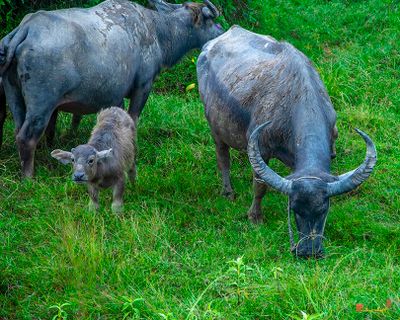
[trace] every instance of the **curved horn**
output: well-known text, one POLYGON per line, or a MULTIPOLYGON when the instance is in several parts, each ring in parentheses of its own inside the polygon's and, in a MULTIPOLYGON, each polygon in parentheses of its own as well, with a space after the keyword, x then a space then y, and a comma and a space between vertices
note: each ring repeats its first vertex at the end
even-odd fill
POLYGON ((377 160, 377 154, 375 146, 373 142, 368 135, 359 129, 355 129, 361 136, 364 140, 367 146, 366 157, 364 161, 359 167, 354 170, 339 176, 339 180, 335 182, 328 183, 328 195, 333 196, 348 192, 354 189, 362 183, 369 177, 372 172, 377 160))
POLYGON ((250 162, 254 170, 257 174, 265 183, 278 190, 285 194, 289 194, 291 190, 292 184, 290 180, 283 178, 271 169, 267 165, 262 158, 260 153, 258 141, 259 136, 261 129, 270 124, 270 120, 261 125, 256 128, 251 135, 248 142, 248 147, 247 149, 250 162))
POLYGON ((211 3, 212 2, 208 0, 204 0, 204 2, 206 5, 211 11, 215 19, 216 18, 220 15, 220 14, 218 10, 215 5, 211 3))

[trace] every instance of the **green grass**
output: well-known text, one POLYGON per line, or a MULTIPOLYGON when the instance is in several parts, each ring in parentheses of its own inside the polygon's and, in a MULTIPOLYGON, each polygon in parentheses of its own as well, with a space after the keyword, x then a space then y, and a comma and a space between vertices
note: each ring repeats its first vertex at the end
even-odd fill
MULTIPOLYGON (((252 198, 250 165, 245 155, 232 151, 232 181, 238 196, 233 203, 220 196, 221 182, 216 167, 214 147, 197 92, 184 92, 185 86, 196 80, 190 61, 193 53, 178 66, 161 76, 144 110, 138 133, 138 181, 126 189, 124 215, 117 217, 111 213, 111 191, 101 192, 101 210, 97 215, 87 211, 88 198, 85 188, 70 181, 70 167, 59 164, 49 156, 51 149, 43 142, 36 155, 36 178, 32 181, 20 181, 18 160, 11 117, 6 121, 5 141, 0 153, 0 319, 50 319, 56 315, 70 319, 230 319, 302 319, 301 311, 320 319, 400 319, 400 242, 399 133, 400 129, 399 56, 400 5, 394 1, 270 1, 264 5, 259 1, 249 2, 258 20, 255 30, 291 42, 312 58, 326 85, 338 114, 337 158, 333 162, 333 174, 343 173, 356 167, 364 159, 365 145, 352 128, 357 127, 369 133, 376 143, 379 157, 375 172, 358 190, 333 199, 325 233, 326 259, 317 261, 296 260, 290 253, 286 217, 286 197, 274 191, 268 192, 263 203, 266 222, 259 226, 252 225, 245 217, 252 198), (356 302, 374 310, 384 308, 387 299, 394 301, 391 309, 356 313, 356 302)), ((77 134, 68 133, 70 115, 63 115, 60 119, 54 148, 70 148, 86 141, 94 124, 94 116, 86 116, 77 134)), ((275 160, 272 166, 281 172, 289 172, 275 160)))

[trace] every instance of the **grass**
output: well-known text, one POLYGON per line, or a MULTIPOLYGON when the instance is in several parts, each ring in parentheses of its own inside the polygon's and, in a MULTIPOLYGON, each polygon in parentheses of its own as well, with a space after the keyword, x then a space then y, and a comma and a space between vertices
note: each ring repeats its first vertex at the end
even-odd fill
MULTIPOLYGON (((6 123, 4 146, 0 151, 0 319, 192 319, 400 319, 400 271, 399 267, 400 229, 399 165, 400 97, 398 84, 400 59, 398 42, 400 26, 399 4, 394 1, 271 1, 266 4, 260 1, 249 2, 258 20, 255 30, 291 42, 312 58, 326 85, 338 114, 339 139, 332 171, 336 174, 353 169, 364 159, 365 145, 352 128, 357 127, 369 133, 376 143, 379 160, 373 175, 358 190, 333 199, 325 233, 327 256, 324 260, 298 261, 290 254, 286 218, 286 197, 274 191, 269 191, 263 202, 266 224, 254 226, 245 217, 252 198, 250 166, 245 155, 232 151, 232 181, 238 196, 234 203, 220 197, 221 182, 216 167, 214 147, 197 93, 193 91, 186 93, 183 88, 195 79, 189 56, 177 67, 161 76, 145 108, 139 127, 138 181, 126 189, 124 215, 117 217, 110 212, 111 191, 101 192, 101 210, 97 215, 87 211, 88 197, 84 187, 70 182, 70 168, 57 163, 49 155, 51 149, 43 142, 37 153, 36 162, 37 173, 34 181, 20 181, 18 156, 13 136, 11 116, 6 123), (369 311, 357 313, 355 305, 362 303, 369 311), (393 302, 392 308, 384 309, 387 298, 393 302)), ((59 120, 54 148, 70 148, 86 141, 94 124, 94 116, 86 116, 77 134, 68 132, 70 115, 63 115, 59 120)), ((282 173, 288 171, 276 161, 271 165, 282 173)))

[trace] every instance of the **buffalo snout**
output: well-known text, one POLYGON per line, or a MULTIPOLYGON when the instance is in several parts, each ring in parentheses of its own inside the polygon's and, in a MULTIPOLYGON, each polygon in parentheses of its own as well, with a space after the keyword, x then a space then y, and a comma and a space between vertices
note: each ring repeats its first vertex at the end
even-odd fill
POLYGON ((324 252, 325 254, 324 248, 322 243, 323 237, 321 237, 317 236, 317 237, 310 238, 312 237, 307 237, 307 239, 301 239, 297 245, 295 249, 292 250, 293 254, 295 254, 296 257, 301 258, 307 259, 311 258, 320 259, 324 257, 324 252))
POLYGON ((72 175, 72 180, 75 182, 79 183, 84 182, 87 180, 84 172, 74 172, 73 177, 72 175))

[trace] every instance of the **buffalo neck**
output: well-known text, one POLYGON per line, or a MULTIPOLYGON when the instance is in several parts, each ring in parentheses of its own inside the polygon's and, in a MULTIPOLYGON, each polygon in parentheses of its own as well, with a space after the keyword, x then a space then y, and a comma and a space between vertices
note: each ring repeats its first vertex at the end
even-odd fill
POLYGON ((313 112, 298 112, 296 121, 293 121, 293 134, 295 162, 295 171, 308 172, 321 172, 330 173, 331 152, 331 132, 329 124, 326 118, 322 115, 319 115, 314 108, 313 112), (303 116, 299 115, 303 113, 303 116), (300 121, 297 119, 303 119, 300 121))
POLYGON ((156 32, 162 54, 162 65, 166 67, 171 67, 176 63, 190 50, 198 46, 192 33, 193 26, 190 24, 191 16, 178 16, 173 13, 168 15, 159 15, 159 20, 156 24, 156 32))

